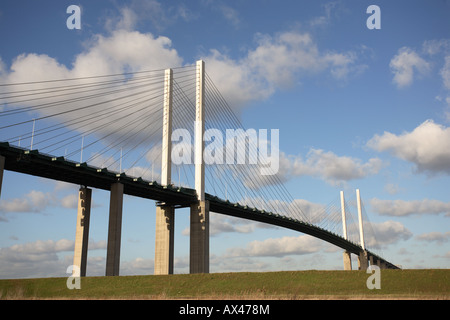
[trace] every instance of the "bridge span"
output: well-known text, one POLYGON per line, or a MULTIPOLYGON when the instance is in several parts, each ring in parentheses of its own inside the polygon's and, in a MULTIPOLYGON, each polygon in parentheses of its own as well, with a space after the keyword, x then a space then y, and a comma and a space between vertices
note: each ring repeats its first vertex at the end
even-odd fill
MULTIPOLYGON (((42 153, 37 150, 28 150, 17 147, 11 146, 6 142, 0 142, 0 156, 4 158, 4 169, 7 170, 54 180, 62 181, 82 186, 110 191, 112 185, 119 183, 123 185, 123 193, 129 195, 153 200, 164 206, 174 206, 175 208, 188 207, 197 203, 196 190, 188 188, 170 186, 163 186, 154 181, 146 181, 141 178, 131 177, 123 173, 110 172, 105 168, 98 168, 82 163, 78 163, 68 160, 63 157, 56 157, 42 153)), ((361 246, 343 238, 342 236, 308 223, 284 216, 275 212, 269 212, 227 201, 206 193, 205 198, 209 203, 209 210, 213 212, 226 215, 274 225, 307 234, 335 245, 359 257, 363 253, 369 261, 387 268, 398 269, 396 265, 369 251, 363 250, 361 246)))

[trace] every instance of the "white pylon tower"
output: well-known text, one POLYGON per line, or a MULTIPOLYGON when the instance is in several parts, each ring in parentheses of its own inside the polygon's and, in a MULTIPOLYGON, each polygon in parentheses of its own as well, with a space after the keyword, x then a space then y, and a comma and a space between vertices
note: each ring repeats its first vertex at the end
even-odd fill
MULTIPOLYGON (((345 203, 344 192, 342 191, 340 192, 341 204, 342 221, 343 227, 343 235, 344 239, 348 240, 347 231, 346 220, 345 203)), ((344 270, 352 270, 351 259, 351 253, 345 250, 343 254, 344 270)))

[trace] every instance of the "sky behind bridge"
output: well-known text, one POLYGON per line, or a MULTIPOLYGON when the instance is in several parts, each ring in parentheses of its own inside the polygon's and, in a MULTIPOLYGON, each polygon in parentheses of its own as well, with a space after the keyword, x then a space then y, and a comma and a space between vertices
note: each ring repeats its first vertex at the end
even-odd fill
MULTIPOLYGON (((339 201, 339 191, 344 190, 348 203, 355 203, 355 189, 360 188, 366 212, 378 237, 382 257, 405 268, 448 268, 450 264, 450 178, 450 1, 304 1, 272 0, 250 1, 142 1, 43 1, 7 0, 0 3, 0 83, 20 82, 48 78, 65 78, 160 69, 190 65, 199 59, 205 60, 207 73, 247 128, 280 130, 280 179, 284 181, 292 196, 308 211, 339 201), (81 7, 81 29, 68 29, 66 8, 73 4, 81 7), (381 29, 367 29, 366 22, 371 15, 365 11, 373 3, 381 9, 381 29)), ((5 171, 0 204, 0 278, 64 276, 68 266, 72 264, 75 233, 77 186, 5 171)), ((211 218, 211 272, 319 269, 343 269, 342 250, 319 240, 287 230, 213 214, 211 218)), ((124 205, 121 258, 121 274, 153 274, 155 206, 152 201, 125 197, 124 205)), ((94 190, 87 275, 104 275, 105 267, 109 196, 106 191, 94 190)), ((175 254, 175 272, 187 273, 189 269, 188 210, 179 210, 176 215, 175 254)), ((0 111, 7 110, 7 106, 0 105, 0 111)))

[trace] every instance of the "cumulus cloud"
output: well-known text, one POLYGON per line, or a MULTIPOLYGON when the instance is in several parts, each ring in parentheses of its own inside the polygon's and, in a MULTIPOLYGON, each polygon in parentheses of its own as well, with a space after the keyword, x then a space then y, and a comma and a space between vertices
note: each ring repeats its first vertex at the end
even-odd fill
POLYGON ((442 75, 443 83, 444 87, 448 90, 450 90, 450 55, 445 57, 445 63, 443 67, 440 72, 441 77, 442 75))
MULTIPOLYGON (((404 225, 399 222, 393 221, 387 221, 380 223, 376 223, 372 222, 370 227, 375 232, 372 234, 365 231, 365 243, 367 247, 378 248, 404 240, 410 239, 413 235, 411 231, 407 229, 404 225)), ((370 229, 365 227, 364 227, 366 229, 370 229)))
POLYGON ((280 152, 279 165, 279 169, 276 175, 276 180, 272 175, 264 176, 258 174, 258 167, 245 169, 254 173, 240 178, 244 180, 246 187, 253 189, 258 189, 262 187, 285 182, 295 177, 309 176, 316 177, 325 181, 331 185, 342 185, 348 181, 360 179, 376 174, 387 164, 378 158, 371 158, 365 162, 357 158, 346 156, 340 156, 330 151, 326 151, 312 148, 305 156, 297 155, 288 155, 284 152, 280 152))
POLYGON ((252 241, 244 248, 232 248, 228 250, 226 255, 232 257, 282 257, 292 255, 301 255, 313 253, 318 251, 322 248, 320 240, 307 235, 301 235, 297 237, 270 238, 262 241, 252 241))
POLYGON ((278 89, 285 89, 293 86, 303 76, 313 75, 326 71, 334 78, 338 80, 345 80, 349 75, 359 73, 365 69, 365 65, 361 64, 357 53, 353 51, 343 52, 321 52, 310 34, 296 31, 286 31, 274 35, 260 34, 255 35, 256 47, 248 50, 244 56, 238 59, 234 59, 216 49, 212 49, 209 53, 202 58, 207 62, 208 72, 220 89, 224 96, 231 105, 241 107, 251 101, 263 100, 269 97, 278 89))
POLYGON ((405 216, 426 214, 431 215, 429 214, 435 215, 443 213, 450 217, 450 203, 436 200, 432 200, 428 199, 407 201, 403 200, 381 200, 376 198, 372 198, 370 202, 372 209, 376 212, 381 215, 392 216, 405 216))
POLYGON ((435 243, 440 244, 447 243, 450 239, 450 232, 428 232, 430 233, 425 233, 417 236, 416 238, 420 241, 431 242, 437 242, 435 243))
POLYGON ((393 83, 397 85, 398 88, 406 87, 412 84, 416 73, 420 76, 422 76, 428 73, 431 67, 429 63, 419 56, 415 51, 411 49, 406 47, 399 48, 399 50, 397 55, 392 58, 389 65, 393 74, 394 74, 393 83))
MULTIPOLYGON (((71 185, 66 183, 55 183, 55 187, 53 191, 49 192, 44 192, 33 190, 26 194, 20 197, 11 199, 0 199, 0 221, 8 222, 7 215, 17 213, 46 213, 46 210, 53 208, 59 208, 74 209, 72 212, 76 214, 76 210, 78 207, 78 190, 71 185), (62 189, 61 188, 65 189, 69 188, 72 189, 70 194, 61 197, 59 193, 62 189)), ((92 207, 99 206, 92 202, 92 207)))
MULTIPOLYGON (((0 278, 24 278, 31 277, 66 276, 67 267, 73 264, 73 259, 74 241, 67 239, 62 239, 58 240, 39 240, 22 244, 18 244, 7 247, 0 248, 0 278), (61 256, 65 253, 69 254, 65 256, 61 256)), ((89 242, 89 250, 106 250, 106 241, 100 241, 98 242, 89 242)), ((96 260, 94 257, 88 261, 96 260)), ((92 269, 92 263, 89 268, 92 269)))
POLYGON ((397 135, 389 132, 385 132, 381 135, 376 135, 366 144, 371 148, 381 152, 386 151, 401 159, 406 160, 415 164, 419 172, 428 172, 433 173, 442 172, 448 174, 450 173, 450 128, 435 123, 431 120, 427 120, 416 128, 411 132, 405 132, 401 135, 397 135))
POLYGON ((256 229, 265 228, 275 228, 270 225, 252 221, 243 219, 236 218, 218 214, 211 213, 210 218, 210 235, 213 236, 224 233, 253 233, 256 229))
POLYGON ((198 15, 189 10, 184 4, 178 4, 175 6, 164 7, 159 1, 153 0, 132 0, 126 5, 119 8, 119 14, 115 14, 114 12, 109 12, 108 17, 104 19, 104 25, 107 31, 112 31, 121 29, 128 30, 133 30, 139 27, 143 23, 150 23, 159 31, 161 31, 175 22, 180 19, 186 21, 194 20, 198 15))
POLYGON ((222 4, 223 5, 219 5, 218 8, 223 15, 226 20, 236 29, 238 29, 241 23, 241 18, 240 20, 239 14, 236 10, 229 6, 222 4))
POLYGON ((378 173, 383 165, 382 161, 377 158, 369 159, 365 164, 359 159, 346 156, 339 156, 330 151, 326 152, 319 149, 311 149, 307 155, 306 160, 304 160, 297 158, 293 164, 293 173, 296 175, 312 175, 319 176, 330 182, 338 182, 364 178, 369 175, 378 173))
POLYGON ((38 213, 43 211, 49 205, 54 202, 53 196, 49 193, 45 193, 38 191, 32 190, 22 198, 16 198, 8 200, 0 200, 0 213, 27 212, 34 212, 38 213))

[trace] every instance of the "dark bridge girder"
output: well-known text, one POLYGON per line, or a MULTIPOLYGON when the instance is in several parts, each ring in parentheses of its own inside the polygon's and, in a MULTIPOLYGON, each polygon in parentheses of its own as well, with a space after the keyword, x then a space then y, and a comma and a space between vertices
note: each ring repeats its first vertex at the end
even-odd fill
MULTIPOLYGON (((335 245, 345 250, 357 255, 363 250, 361 246, 349 241, 338 235, 313 225, 277 214, 261 211, 257 209, 221 200, 216 197, 207 194, 205 199, 210 201, 210 210, 214 212, 227 215, 246 219, 270 224, 293 230, 313 236, 335 245)), ((388 269, 399 269, 398 267, 375 254, 367 250, 368 257, 372 257, 374 263, 380 262, 385 264, 388 269)))
MULTIPOLYGON (((112 183, 121 182, 124 186, 124 194, 145 198, 178 206, 187 206, 197 202, 196 190, 187 188, 179 188, 162 186, 155 182, 149 182, 139 178, 135 178, 109 171, 104 168, 95 168, 84 163, 80 164, 67 160, 62 157, 56 157, 40 153, 36 150, 32 151, 10 146, 7 142, 0 142, 0 155, 5 156, 5 169, 12 171, 75 184, 106 190, 110 191, 112 183)), ((357 255, 363 250, 360 246, 345 239, 338 235, 313 225, 287 217, 222 200, 206 193, 206 199, 210 204, 210 211, 222 214, 246 219, 270 224, 308 234, 333 244, 345 250, 357 255)), ((367 251, 369 257, 373 258, 374 264, 378 261, 385 263, 387 268, 398 269, 398 267, 371 252, 367 251)))

